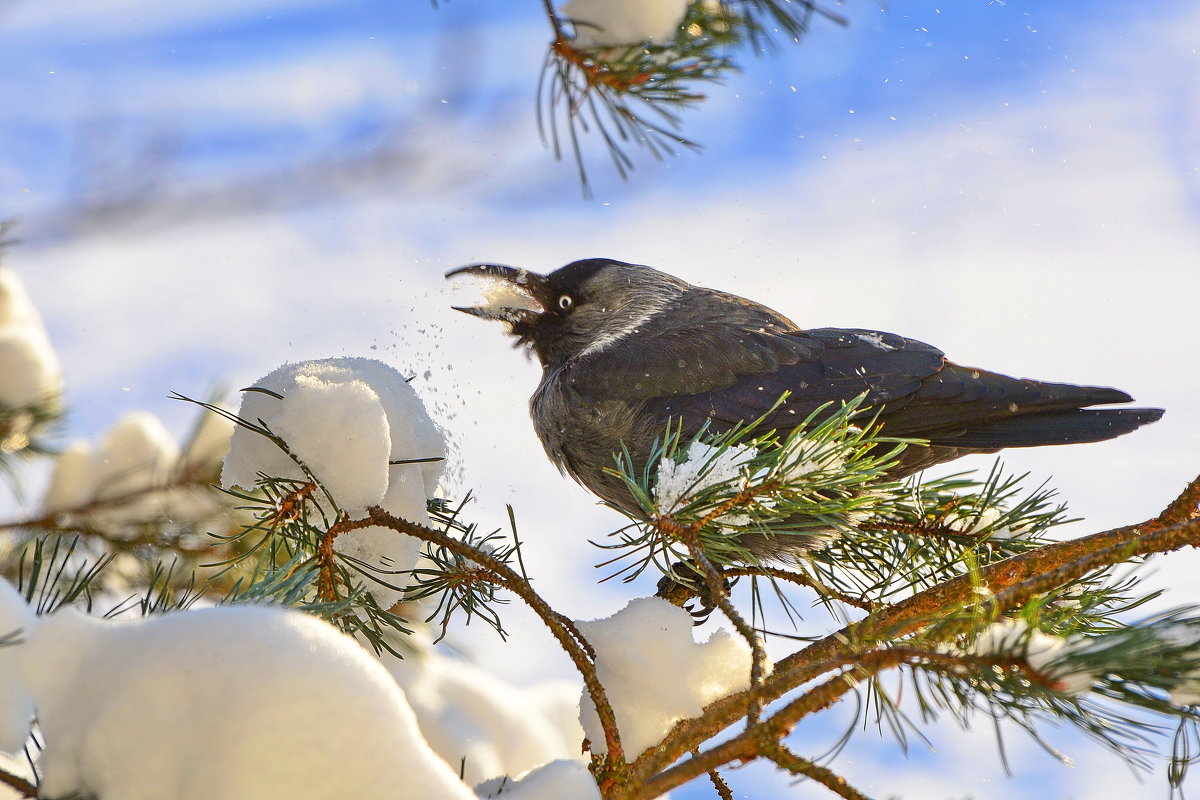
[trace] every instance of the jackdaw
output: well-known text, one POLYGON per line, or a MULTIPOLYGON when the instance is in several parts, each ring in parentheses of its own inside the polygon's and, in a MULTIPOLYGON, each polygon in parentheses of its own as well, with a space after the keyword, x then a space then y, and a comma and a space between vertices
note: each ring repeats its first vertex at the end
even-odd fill
POLYGON ((1162 408, 1091 409, 1133 399, 1117 389, 1019 379, 951 362, 934 346, 894 334, 871 330, 831 328, 804 329, 764 305, 734 295, 697 286, 649 267, 600 258, 576 261, 546 275, 498 264, 469 264, 446 273, 487 278, 491 294, 483 305, 456 310, 506 323, 509 333, 538 357, 544 374, 530 401, 534 427, 553 463, 603 500, 637 518, 644 515, 622 480, 612 474, 615 454, 626 448, 639 475, 670 421, 680 425, 684 443, 706 426, 715 434, 766 415, 761 428, 787 433, 825 404, 840 404, 865 394, 864 408, 877 419, 886 435, 924 439, 929 445, 905 448, 890 476, 901 477, 966 454, 994 452, 1003 448, 1095 442, 1114 438, 1161 418, 1162 408))

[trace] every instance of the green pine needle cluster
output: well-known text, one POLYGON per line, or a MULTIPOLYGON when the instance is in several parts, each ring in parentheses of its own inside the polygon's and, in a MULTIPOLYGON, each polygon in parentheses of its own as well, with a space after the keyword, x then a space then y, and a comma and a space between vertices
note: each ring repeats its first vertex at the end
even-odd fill
MULTIPOLYGON (((891 480, 888 473, 904 449, 924 444, 882 436, 859 401, 820 409, 789 436, 762 430, 761 420, 715 436, 703 431, 690 441, 669 427, 646 465, 634 465, 628 453, 619 454, 614 470, 638 502, 641 514, 602 546, 618 552, 611 561, 629 580, 652 566, 672 581, 691 581, 700 597, 704 588, 682 567, 695 562, 682 531, 696 532, 703 558, 729 575, 752 575, 757 629, 765 634, 775 626, 758 593, 758 582, 767 581, 796 625, 796 585, 815 595, 814 605, 844 604, 871 612, 963 576, 975 576, 976 590, 969 600, 914 630, 911 620, 844 643, 848 660, 889 655, 908 678, 905 702, 888 688, 896 682, 869 671, 860 689, 859 716, 846 735, 868 718, 906 748, 936 716, 949 716, 965 726, 1006 718, 1057 755, 1042 730, 1066 724, 1077 729, 1137 767, 1148 767, 1163 735, 1175 728, 1171 781, 1178 786, 1195 752, 1200 711, 1171 692, 1200 692, 1200 617, 1190 608, 1135 621, 1131 612, 1157 595, 1137 592, 1138 578, 1106 568, 1004 607, 979 575, 985 568, 1053 542, 1053 529, 1073 520, 1046 484, 1026 489, 1027 475, 1009 475, 998 462, 981 479, 970 473, 891 480), (992 623, 1019 619, 1027 632, 997 651, 980 653, 971 648, 992 623), (1030 635, 1061 648, 1047 664, 1024 651, 1030 635), (762 559, 763 542, 780 544, 785 561, 762 559), (693 482, 680 494, 675 477, 691 458, 685 473, 693 482)), ((843 607, 833 618, 850 619, 843 607)))
POLYGON ((739 69, 733 55, 741 49, 759 53, 779 40, 798 42, 807 31, 815 15, 845 25, 846 19, 810 0, 694 0, 689 6, 675 39, 660 44, 646 42, 614 47, 581 47, 571 33, 571 21, 560 17, 547 2, 546 8, 555 34, 546 54, 537 92, 537 117, 540 134, 558 159, 570 150, 585 194, 589 191, 582 139, 589 135, 600 138, 619 176, 627 179, 635 164, 630 149, 643 149, 660 161, 681 149, 700 150, 700 144, 682 135, 682 113, 705 100, 703 86, 721 82, 730 71, 739 69))

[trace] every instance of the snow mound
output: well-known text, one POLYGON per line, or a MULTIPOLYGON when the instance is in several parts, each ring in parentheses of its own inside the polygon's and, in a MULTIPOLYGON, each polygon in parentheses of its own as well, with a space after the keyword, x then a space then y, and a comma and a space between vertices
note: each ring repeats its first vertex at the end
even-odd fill
POLYGON ((577 721, 579 684, 565 681, 526 688, 511 686, 473 663, 428 651, 401 659, 389 658, 384 662, 405 692, 424 736, 434 750, 456 770, 461 767, 464 779, 469 785, 494 776, 519 775, 542 763, 579 754, 584 734, 577 721))
MULTIPOLYGON (((290 800, 423 800, 432 797, 462 800, 476 797, 426 744, 404 694, 382 664, 355 641, 319 619, 292 610, 259 606, 222 606, 126 621, 95 618, 68 607, 44 619, 25 643, 0 651, 17 669, 0 671, 7 690, 21 690, 34 702, 45 749, 41 757, 42 796, 84 795, 139 800, 286 797, 290 800)), ((11 597, 0 599, 7 614, 11 597)))
MULTIPOLYGON (((261 424, 284 440, 296 459, 302 462, 343 511, 355 517, 374 505, 411 522, 428 525, 427 500, 435 494, 447 449, 445 437, 430 418, 421 400, 399 372, 377 360, 352 357, 308 361, 283 365, 260 380, 245 392, 238 416, 250 424, 261 424), (415 463, 390 463, 417 459, 440 459, 415 463)), ((382 607, 390 607, 404 596, 400 589, 384 585, 397 582, 396 573, 412 569, 420 553, 420 541, 388 529, 373 526, 337 537, 335 550, 364 563, 380 580, 368 587, 382 607)), ((234 433, 221 478, 223 486, 253 489, 260 473, 279 478, 308 480, 303 469, 270 439, 241 426, 234 433)))
POLYGON ((0 375, 4 376, 0 384, 0 407, 19 409, 47 403, 55 404, 62 389, 63 379, 59 360, 51 345, 43 322, 16 274, 7 269, 0 269, 0 375))
MULTIPOLYGON (((686 611, 654 596, 632 600, 626 607, 607 619, 576 622, 581 632, 597 653, 596 670, 615 714, 623 748, 630 760, 660 741, 677 721, 700 715, 705 705, 748 687, 752 660, 750 646, 741 638, 721 629, 701 645, 692 640, 693 619, 686 611)), ((586 691, 582 695, 580 720, 595 753, 608 752, 594 705, 586 691)))
POLYGON ((562 800, 566 798, 573 800, 601 800, 600 792, 585 763, 577 759, 560 759, 531 770, 516 780, 500 777, 475 787, 480 798, 486 800, 562 800))

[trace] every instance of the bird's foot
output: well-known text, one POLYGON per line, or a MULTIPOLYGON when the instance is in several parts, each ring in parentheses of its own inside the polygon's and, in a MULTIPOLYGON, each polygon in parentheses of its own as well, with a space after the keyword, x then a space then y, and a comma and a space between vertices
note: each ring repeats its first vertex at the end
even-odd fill
MULTIPOLYGON (((658 581, 656 595, 686 610, 693 617, 695 626, 703 625, 718 606, 718 600, 713 595, 704 577, 690 560, 672 564, 670 572, 658 581)), ((722 577, 722 591, 727 596, 736 579, 730 580, 722 577)))

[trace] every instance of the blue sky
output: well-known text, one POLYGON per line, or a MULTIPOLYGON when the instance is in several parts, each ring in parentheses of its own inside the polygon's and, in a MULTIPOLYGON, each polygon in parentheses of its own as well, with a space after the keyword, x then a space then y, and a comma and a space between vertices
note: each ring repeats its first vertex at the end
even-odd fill
MULTIPOLYGON (((1186 3, 985 2, 846 3, 847 28, 818 21, 804 43, 751 59, 686 120, 685 132, 707 148, 660 164, 642 156, 630 182, 615 179, 598 147, 589 148, 595 198, 582 198, 571 163, 555 163, 536 138, 532 98, 548 30, 537 2, 421 2, 61 0, 53 4, 8 1, 0 11, 0 216, 17 219, 24 244, 5 254, 43 312, 67 371, 71 436, 95 437, 127 408, 150 408, 182 435, 191 413, 167 393, 204 394, 210 385, 244 386, 286 360, 332 355, 372 355, 422 377, 419 388, 456 441, 458 486, 476 489, 480 520, 502 522, 505 502, 516 509, 542 589, 569 615, 603 617, 652 585, 591 587, 602 555, 588 544, 621 523, 546 464, 526 419, 525 404, 538 372, 486 325, 452 315, 441 274, 456 264, 488 258, 546 270, 581 257, 604 255, 651 264, 694 281, 766 301, 802 324, 887 329, 935 343, 958 361, 1031 377, 1116 385, 1169 412, 1157 425, 1108 444, 1013 453, 1006 463, 1053 483, 1084 521, 1069 529, 1076 535, 1154 515, 1197 470, 1200 439, 1194 298, 1200 286, 1200 16, 1186 3)), ((1107 755, 1076 745, 1077 768, 1064 769, 1009 737, 1019 782, 1005 780, 990 739, 939 731, 937 755, 904 761, 867 731, 840 764, 863 789, 878 796, 1104 798, 1159 791, 1158 775, 1141 786, 1107 755)), ((528 656, 549 646, 515 608, 513 644, 504 647, 473 631, 465 646, 517 681, 564 674, 566 660, 528 656)), ((1197 601, 1194 557, 1164 559, 1147 581, 1171 588, 1176 602, 1197 601)), ((783 783, 760 771, 732 773, 738 792, 773 797, 783 783)), ((802 731, 818 750, 829 728, 802 731)), ((786 796, 824 796, 809 786, 786 796)))
MULTIPOLYGON (((33 222, 84 187, 104 188, 102 174, 145 165, 154 153, 171 161, 163 178, 180 183, 262 169, 288 169, 320 156, 371 148, 395 125, 466 128, 463 143, 489 166, 471 177, 484 196, 537 208, 574 200, 570 165, 549 165, 532 135, 532 87, 547 31, 537 3, 449 2, 436 9, 420 3, 357 2, 181 3, 153 12, 137 0, 106 4, 74 0, 58 4, 10 3, 1 67, 8 78, 0 89, 0 119, 9 153, 0 185, 6 213, 28 216, 28 237, 41 234, 33 222)), ((593 146, 591 160, 600 202, 640 195, 649 185, 710 186, 715 174, 820 158, 832 149, 870 143, 940 119, 953 120, 978 114, 979 91, 1008 98, 992 114, 1054 100, 1051 83, 1085 91, 1096 65, 1127 39, 1129 30, 1183 5, 1171 2, 1115 5, 1098 16, 1093 4, 980 3, 905 3, 889 10, 867 3, 842 7, 852 24, 844 29, 819 18, 804 45, 741 60, 744 71, 712 91, 707 109, 687 115, 687 132, 707 145, 707 157, 686 156, 664 166, 645 161, 638 179, 626 185, 614 180, 601 152, 593 146)), ((1135 72, 1147 66, 1134 60, 1123 65, 1135 72)))

